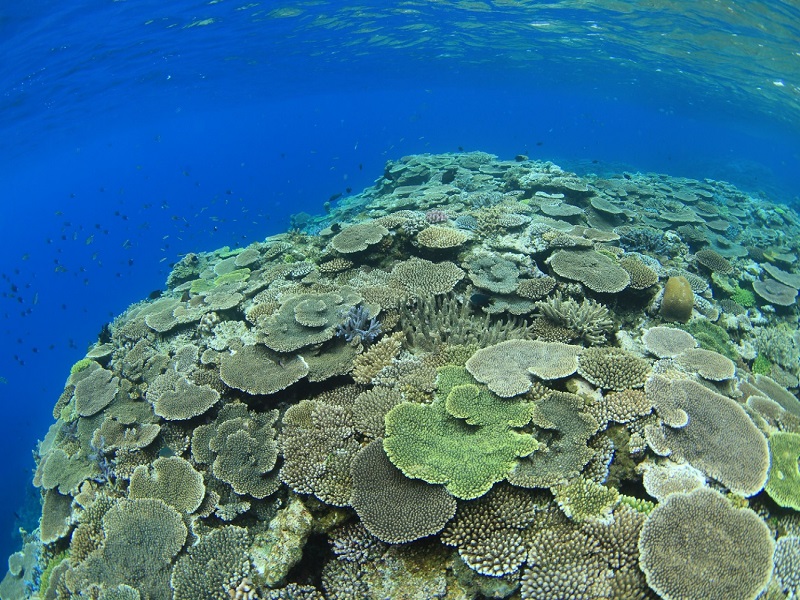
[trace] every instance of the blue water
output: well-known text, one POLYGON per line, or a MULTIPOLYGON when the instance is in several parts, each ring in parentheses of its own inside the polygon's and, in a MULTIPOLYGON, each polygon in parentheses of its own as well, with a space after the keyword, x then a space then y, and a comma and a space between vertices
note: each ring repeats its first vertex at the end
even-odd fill
POLYGON ((288 229, 293 212, 322 213, 322 204, 335 194, 360 191, 381 175, 385 162, 411 153, 481 150, 508 158, 520 153, 584 171, 638 170, 731 181, 750 192, 789 203, 800 203, 800 9, 792 2, 691 3, 662 1, 657 9, 620 10, 620 3, 553 2, 546 5, 501 2, 285 3, 90 0, 79 3, 30 0, 0 5, 0 292, 0 407, 0 557, 17 549, 17 527, 34 528, 38 509, 31 486, 32 451, 53 421, 51 413, 69 371, 108 320, 164 284, 171 263, 187 252, 242 245, 288 229))

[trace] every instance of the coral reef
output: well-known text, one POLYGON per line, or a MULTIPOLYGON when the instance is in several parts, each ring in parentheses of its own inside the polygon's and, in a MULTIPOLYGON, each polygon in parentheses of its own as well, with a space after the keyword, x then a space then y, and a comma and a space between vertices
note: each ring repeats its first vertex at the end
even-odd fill
POLYGON ((8 562, 0 597, 63 599, 310 599, 635 599, 792 598, 799 592, 800 372, 798 321, 800 221, 792 209, 746 194, 727 183, 650 174, 580 175, 523 156, 511 161, 478 152, 411 156, 389 162, 375 185, 332 206, 325 215, 297 215, 297 230, 240 248, 187 254, 175 264, 162 295, 130 306, 74 366, 54 407, 54 423, 34 451, 42 520, 8 562))

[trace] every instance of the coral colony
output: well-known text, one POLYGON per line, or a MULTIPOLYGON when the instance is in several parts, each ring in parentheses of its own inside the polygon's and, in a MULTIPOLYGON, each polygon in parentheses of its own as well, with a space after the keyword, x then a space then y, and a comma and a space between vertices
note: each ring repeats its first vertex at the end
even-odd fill
POLYGON ((614 177, 583 176, 520 155, 512 161, 477 153, 409 156, 389 163, 376 185, 339 201, 322 216, 303 215, 293 231, 241 248, 192 253, 175 265, 162 292, 129 307, 74 367, 54 408, 54 425, 37 447, 34 482, 42 496, 41 524, 10 559, 0 597, 190 600, 271 599, 665 599, 793 598, 799 594, 800 429, 798 312, 800 219, 794 211, 751 196, 724 182, 632 173, 614 177))

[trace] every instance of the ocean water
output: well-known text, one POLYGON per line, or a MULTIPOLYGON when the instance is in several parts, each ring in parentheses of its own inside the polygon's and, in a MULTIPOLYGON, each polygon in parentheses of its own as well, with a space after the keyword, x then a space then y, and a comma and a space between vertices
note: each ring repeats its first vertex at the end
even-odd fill
POLYGON ((317 215, 370 185, 383 174, 385 163, 410 154, 483 151, 508 159, 523 155, 581 173, 657 172, 679 177, 728 181, 754 196, 800 209, 800 8, 795 2, 560 2, 453 1, 392 3, 96 0, 75 3, 34 0, 0 6, 0 10, 0 351, 0 557, 19 548, 19 526, 31 531, 39 515, 38 491, 31 486, 34 449, 53 421, 52 410, 72 366, 97 339, 102 327, 131 304, 164 287, 172 265, 187 253, 243 247, 290 228, 297 213, 317 215))

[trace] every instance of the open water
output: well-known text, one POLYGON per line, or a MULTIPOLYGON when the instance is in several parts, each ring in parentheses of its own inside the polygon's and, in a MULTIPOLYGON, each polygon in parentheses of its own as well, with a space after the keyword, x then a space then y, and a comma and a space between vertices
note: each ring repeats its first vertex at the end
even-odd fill
POLYGON ((677 176, 726 180, 754 195, 798 207, 800 188, 800 12, 797 2, 701 1, 513 1, 295 2, 104 0, 73 2, 30 0, 0 4, 0 447, 0 557, 19 549, 19 526, 32 531, 39 513, 38 491, 31 486, 34 449, 53 421, 51 412, 73 363, 82 358, 104 325, 131 304, 164 287, 169 268, 186 253, 246 245, 290 228, 293 213, 322 214, 324 202, 339 202, 380 178, 385 162, 410 154, 481 150, 510 160, 519 153, 581 172, 653 171, 677 176))

